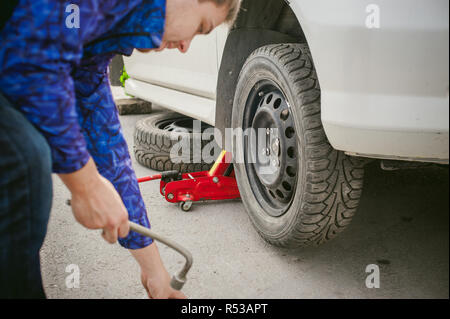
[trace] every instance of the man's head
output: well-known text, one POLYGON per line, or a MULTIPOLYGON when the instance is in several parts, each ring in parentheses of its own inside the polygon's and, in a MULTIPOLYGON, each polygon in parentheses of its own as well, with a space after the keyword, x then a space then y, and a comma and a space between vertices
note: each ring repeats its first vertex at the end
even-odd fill
POLYGON ((164 35, 162 45, 158 50, 178 48, 183 53, 187 51, 194 36, 201 34, 208 34, 216 27, 225 22, 231 24, 235 22, 240 6, 240 0, 167 0, 166 5, 166 18, 164 35))

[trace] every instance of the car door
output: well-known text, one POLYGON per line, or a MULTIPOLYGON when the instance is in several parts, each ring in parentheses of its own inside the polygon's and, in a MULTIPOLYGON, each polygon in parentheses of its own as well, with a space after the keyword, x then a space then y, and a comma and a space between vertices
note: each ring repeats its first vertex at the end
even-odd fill
POLYGON ((188 52, 184 54, 176 50, 165 50, 161 52, 157 52, 141 53, 136 50, 130 58, 125 58, 125 63, 128 74, 134 79, 155 85, 211 99, 215 99, 215 95, 218 69, 218 62, 217 47, 218 33, 217 29, 208 35, 195 37, 188 52))

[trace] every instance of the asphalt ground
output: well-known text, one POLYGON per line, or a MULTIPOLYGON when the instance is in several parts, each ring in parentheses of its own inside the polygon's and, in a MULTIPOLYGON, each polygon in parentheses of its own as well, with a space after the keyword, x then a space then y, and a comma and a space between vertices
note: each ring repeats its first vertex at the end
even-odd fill
MULTIPOLYGON (((240 201, 195 204, 191 213, 182 212, 177 206, 166 202, 159 192, 159 182, 142 183, 141 189, 154 231, 170 237, 190 249, 194 257, 194 264, 183 292, 190 298, 449 298, 449 167, 388 172, 381 170, 376 161, 367 166, 361 203, 352 223, 339 237, 322 246, 291 250, 276 248, 263 241, 253 228, 240 201), (380 288, 367 288, 366 280, 370 273, 366 273, 366 266, 376 264, 380 272, 380 288)), ((140 283, 139 267, 128 251, 117 245, 109 245, 100 237, 100 231, 87 230, 77 223, 65 203, 70 194, 58 178, 54 176, 54 200, 46 239, 41 252, 41 260, 44 286, 48 298, 146 298, 146 294, 140 283), (79 287, 67 287, 66 279, 74 273, 70 265, 75 265, 79 270, 79 287)), ((134 126, 137 121, 147 115, 121 116, 122 127, 129 146, 137 176, 146 176, 154 172, 136 163, 132 151, 134 126)), ((182 266, 183 258, 163 245, 158 245, 161 255, 170 273, 177 271, 182 266)), ((160 108, 154 106, 154 112, 161 112, 160 108)))

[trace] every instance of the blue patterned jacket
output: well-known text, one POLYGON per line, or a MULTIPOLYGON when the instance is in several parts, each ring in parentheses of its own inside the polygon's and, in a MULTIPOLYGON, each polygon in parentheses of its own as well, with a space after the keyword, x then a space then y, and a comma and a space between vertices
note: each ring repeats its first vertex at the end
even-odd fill
MULTIPOLYGON (((165 19, 165 0, 20 0, 11 17, 0 32, 0 90, 46 138, 52 151, 53 169, 54 173, 69 173, 80 170, 92 156, 100 173, 114 184, 128 210, 130 220, 150 228, 143 201, 132 166, 126 142, 123 136, 116 108, 110 89, 107 71, 108 64, 115 54, 130 55, 134 48, 159 48, 163 35, 165 19), (79 6, 80 28, 68 28, 66 21, 74 11, 67 9, 71 3, 79 6)), ((121 245, 130 249, 138 249, 149 245, 153 241, 131 231, 127 238, 118 240, 121 245)))

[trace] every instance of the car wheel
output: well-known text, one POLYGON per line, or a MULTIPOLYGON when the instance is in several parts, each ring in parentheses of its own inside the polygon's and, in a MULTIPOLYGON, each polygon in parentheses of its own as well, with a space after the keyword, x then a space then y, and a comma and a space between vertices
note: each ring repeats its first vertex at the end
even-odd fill
POLYGON ((357 208, 362 191, 364 170, 364 160, 350 157, 332 148, 328 141, 321 122, 320 87, 308 46, 304 44, 282 44, 265 46, 252 53, 244 65, 239 77, 232 114, 232 127, 245 130, 254 129, 253 134, 235 135, 233 150, 235 157, 235 172, 242 199, 251 221, 261 236, 270 243, 282 247, 295 247, 322 243, 334 237, 349 224, 357 208), (264 162, 259 156, 264 153, 264 162), (258 147, 251 147, 257 143, 258 147))
MULTIPOLYGON (((150 116, 137 122, 134 134, 134 151, 136 160, 142 165, 158 171, 165 171, 176 170, 182 173, 202 171, 209 170, 213 164, 213 159, 206 163, 202 155, 199 161, 194 161, 194 151, 199 152, 198 150, 194 150, 193 125, 193 119, 176 113, 171 112, 169 113, 157 113, 150 116), (189 151, 190 155, 187 159, 180 154, 171 155, 171 151, 175 144, 179 142, 181 137, 189 142, 189 151)), ((208 148, 211 154, 219 153, 220 149, 212 138, 209 140, 201 140, 201 152, 208 148)), ((201 125, 201 131, 212 127, 203 123, 201 125)))

